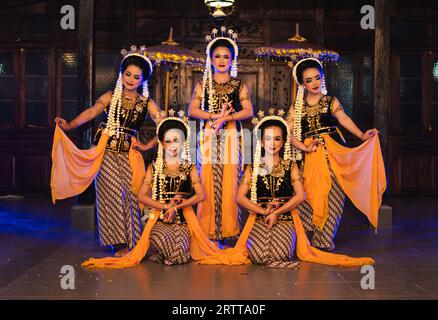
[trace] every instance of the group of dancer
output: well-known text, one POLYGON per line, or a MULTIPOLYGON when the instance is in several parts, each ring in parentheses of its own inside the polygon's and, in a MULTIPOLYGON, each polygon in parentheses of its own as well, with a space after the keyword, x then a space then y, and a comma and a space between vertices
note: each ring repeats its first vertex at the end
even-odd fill
POLYGON ((195 85, 188 112, 189 117, 199 120, 196 163, 191 159, 190 144, 192 134, 186 118, 167 117, 149 97, 147 87, 153 68, 144 48, 131 47, 129 52, 124 50, 116 89, 101 96, 94 105, 69 122, 57 117, 52 153, 52 201, 78 195, 95 180, 100 245, 115 247, 114 257, 87 260, 82 266, 93 268, 121 268, 138 265, 149 251, 149 260, 168 265, 187 263, 191 258, 199 263, 237 265, 251 262, 274 268, 295 269, 300 260, 338 266, 354 266, 374 263, 373 258, 354 258, 334 253, 334 239, 342 217, 346 194, 376 229, 381 198, 386 186, 386 177, 376 128, 362 132, 346 114, 337 98, 326 95, 323 65, 315 58, 300 60, 293 69, 294 80, 299 84, 296 100, 284 120, 282 112, 253 118, 255 146, 251 164, 244 167, 242 121, 252 118, 253 112, 249 90, 245 83, 237 78, 237 34, 223 27, 207 36, 206 61, 202 82, 195 85), (99 125, 93 149, 78 150, 63 131, 71 130, 103 113, 106 120, 99 125), (138 139, 138 132, 147 117, 151 117, 157 125, 156 137, 144 145, 138 139), (364 142, 356 148, 345 148, 339 124, 364 142), (158 143, 157 159, 146 168, 140 152, 153 148, 158 143), (242 208, 249 212, 245 225, 241 224, 242 208), (147 221, 142 231, 142 213, 146 215, 147 221), (314 234, 309 242, 306 232, 314 234))

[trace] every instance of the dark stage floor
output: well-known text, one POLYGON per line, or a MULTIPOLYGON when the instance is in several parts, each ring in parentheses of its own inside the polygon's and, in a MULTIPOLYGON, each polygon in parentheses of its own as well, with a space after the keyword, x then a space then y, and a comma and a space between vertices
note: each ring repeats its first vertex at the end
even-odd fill
POLYGON ((145 261, 136 267, 120 270, 89 270, 81 268, 80 263, 87 258, 105 256, 109 254, 98 247, 96 230, 81 230, 70 227, 70 201, 63 201, 53 207, 48 199, 30 199, 0 200, 0 299, 224 299, 438 299, 438 198, 393 198, 386 201, 393 209, 393 228, 381 228, 377 236, 364 222, 364 218, 348 206, 336 242, 336 252, 359 256, 371 256, 376 260, 375 271, 375 290, 363 290, 359 281, 364 275, 360 273, 360 268, 337 268, 301 262, 301 268, 293 271, 268 269, 254 265, 232 267, 226 266, 205 266, 194 263, 170 267, 145 261), (60 283, 60 270, 63 265, 70 265, 74 267, 76 277, 74 290, 62 290, 60 283))

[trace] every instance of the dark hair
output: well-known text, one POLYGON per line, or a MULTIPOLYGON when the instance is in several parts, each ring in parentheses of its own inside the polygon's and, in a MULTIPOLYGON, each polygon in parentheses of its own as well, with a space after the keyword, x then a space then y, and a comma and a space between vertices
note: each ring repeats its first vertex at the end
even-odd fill
POLYGON ((127 58, 121 63, 120 70, 122 74, 123 74, 130 65, 134 65, 138 67, 142 70, 142 74, 143 78, 144 81, 149 79, 152 71, 149 64, 143 58, 136 56, 131 56, 127 58))
POLYGON ((280 128, 282 130, 282 134, 283 140, 285 140, 287 136, 287 128, 284 123, 278 120, 272 119, 270 120, 268 120, 262 123, 259 128, 260 130, 259 137, 263 138, 265 129, 268 127, 272 127, 272 126, 280 128))
POLYGON ((158 137, 160 141, 164 141, 164 136, 167 131, 171 129, 178 129, 182 131, 184 135, 184 140, 187 139, 187 129, 184 124, 177 120, 164 120, 164 121, 160 127, 158 133, 158 137))
POLYGON ((235 55, 234 47, 231 42, 225 39, 220 39, 216 41, 215 41, 210 48, 210 53, 209 51, 210 57, 212 57, 214 50, 218 47, 225 47, 229 49, 231 53, 232 59, 234 59, 235 55))
POLYGON ((307 60, 299 64, 296 70, 296 74, 299 84, 302 84, 303 82, 302 75, 303 77, 303 73, 306 69, 313 68, 319 69, 318 70, 321 75, 325 74, 324 73, 323 69, 319 63, 313 60, 307 60))

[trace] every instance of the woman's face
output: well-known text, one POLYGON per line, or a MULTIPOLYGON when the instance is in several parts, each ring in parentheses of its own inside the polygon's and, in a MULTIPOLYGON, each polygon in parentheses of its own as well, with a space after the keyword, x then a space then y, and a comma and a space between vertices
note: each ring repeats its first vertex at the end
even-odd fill
POLYGON ((218 47, 214 49, 212 56, 212 61, 214 68, 214 72, 225 73, 229 71, 232 61, 232 55, 230 50, 226 47, 218 47))
POLYGON ((281 150, 283 146, 284 142, 283 133, 280 127, 274 126, 269 126, 271 127, 266 127, 264 130, 262 141, 262 145, 265 151, 265 155, 274 155, 278 154, 281 150))
POLYGON ((316 68, 308 68, 303 71, 302 78, 303 84, 306 90, 309 92, 313 94, 317 94, 321 92, 322 77, 318 69, 316 68))
POLYGON ((184 142, 184 133, 179 129, 170 129, 165 132, 164 137, 162 142, 164 150, 166 155, 172 157, 176 157, 180 155, 184 142))
POLYGON ((123 73, 122 80, 124 86, 127 90, 131 91, 135 90, 142 84, 143 80, 142 69, 135 65, 129 65, 123 73))

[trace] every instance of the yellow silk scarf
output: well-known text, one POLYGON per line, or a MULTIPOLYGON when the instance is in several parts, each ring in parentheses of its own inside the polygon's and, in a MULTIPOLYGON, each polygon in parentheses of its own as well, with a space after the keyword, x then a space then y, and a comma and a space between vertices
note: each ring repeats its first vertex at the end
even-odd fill
MULTIPOLYGON (((374 136, 357 147, 353 148, 348 148, 341 145, 328 135, 323 136, 324 141, 331 167, 337 179, 343 190, 353 203, 368 219, 375 229, 377 229, 378 223, 378 211, 380 207, 383 193, 386 189, 386 177, 384 164, 381 152, 380 144, 377 132, 375 132, 374 136)), ((313 210, 313 223, 318 227, 322 229, 327 221, 328 213, 328 196, 331 186, 330 172, 323 148, 320 146, 316 152, 308 153, 306 155, 304 167, 304 185, 307 195, 307 199, 313 210)), ((306 138, 305 145, 310 142, 309 138, 306 138)))
MULTIPOLYGON (((92 182, 99 171, 106 148, 107 143, 109 136, 103 133, 97 145, 87 150, 80 150, 75 145, 62 130, 57 124, 56 126, 53 139, 52 152, 51 190, 53 204, 58 200, 63 199, 77 195, 83 192, 92 182)), ((129 160, 132 171, 132 191, 137 195, 145 175, 145 169, 143 157, 140 152, 131 147, 129 153, 129 160)), ((132 140, 137 141, 133 136, 132 140)))

